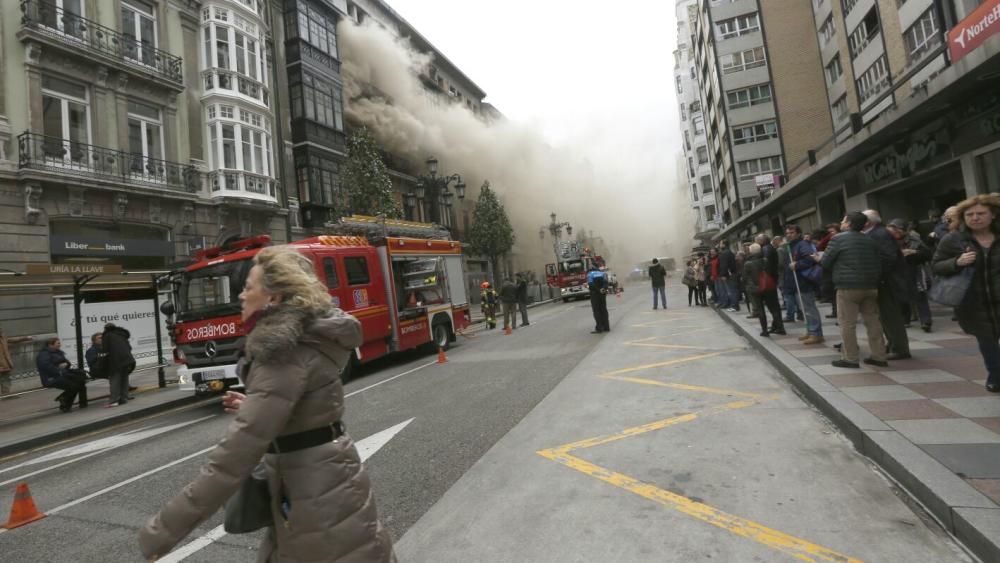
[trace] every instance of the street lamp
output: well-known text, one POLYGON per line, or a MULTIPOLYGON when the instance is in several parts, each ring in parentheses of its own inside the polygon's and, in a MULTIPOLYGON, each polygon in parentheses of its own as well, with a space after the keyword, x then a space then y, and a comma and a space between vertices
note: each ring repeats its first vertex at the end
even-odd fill
POLYGON ((540 238, 544 238, 544 232, 547 229, 553 238, 553 248, 556 260, 556 270, 558 274, 560 260, 559 251, 559 243, 564 227, 568 236, 572 236, 572 227, 569 222, 558 222, 556 213, 550 213, 550 223, 546 226, 541 227, 539 232, 540 238))
POLYGON ((460 200, 464 200, 466 185, 458 173, 438 177, 439 163, 435 157, 431 156, 425 161, 429 175, 420 175, 411 199, 408 195, 408 202, 412 202, 414 207, 421 207, 424 201, 430 202, 430 220, 443 225, 448 229, 453 230, 451 212, 453 204, 453 196, 457 195, 460 200), (455 193, 450 192, 448 186, 455 181, 455 193))

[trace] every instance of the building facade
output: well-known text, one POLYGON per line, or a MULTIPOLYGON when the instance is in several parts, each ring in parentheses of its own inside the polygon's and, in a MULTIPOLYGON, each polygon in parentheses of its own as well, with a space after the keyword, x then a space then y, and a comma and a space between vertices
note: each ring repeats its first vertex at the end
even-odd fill
POLYGON ((795 170, 788 182, 767 201, 730 224, 722 234, 742 239, 762 230, 775 231, 786 222, 796 222, 808 230, 840 219, 846 210, 878 209, 886 219, 899 218, 929 222, 929 217, 972 194, 1000 191, 1000 129, 996 125, 1000 109, 999 37, 1000 0, 813 0, 813 21, 822 61, 828 107, 834 135, 810 148, 814 157, 795 170))
POLYGON ((717 199, 722 222, 728 224, 759 204, 798 164, 808 158, 809 150, 830 136, 831 124, 826 114, 825 91, 819 66, 819 52, 815 42, 812 11, 808 2, 784 2, 780 0, 699 0, 691 31, 704 127, 708 142, 708 156, 717 185, 717 199))

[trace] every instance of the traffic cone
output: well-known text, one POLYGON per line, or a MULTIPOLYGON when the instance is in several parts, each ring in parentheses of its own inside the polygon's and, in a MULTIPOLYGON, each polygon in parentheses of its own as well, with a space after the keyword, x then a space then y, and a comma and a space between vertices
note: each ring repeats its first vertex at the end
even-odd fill
POLYGON ((437 359, 437 363, 439 364, 443 364, 448 362, 448 360, 443 348, 439 347, 437 359))
POLYGON ((9 519, 2 528, 11 529, 45 518, 45 514, 39 512, 34 502, 28 487, 27 483, 22 482, 17 486, 9 519))
POLYGON ((508 327, 505 327, 504 332, 505 335, 510 335, 512 334, 512 330, 510 326, 506 326, 508 327))

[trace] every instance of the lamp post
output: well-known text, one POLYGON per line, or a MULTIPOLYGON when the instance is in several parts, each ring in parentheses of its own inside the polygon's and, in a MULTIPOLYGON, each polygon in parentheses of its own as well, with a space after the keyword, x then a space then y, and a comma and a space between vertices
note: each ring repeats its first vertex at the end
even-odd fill
POLYGON ((544 238, 544 232, 546 227, 553 238, 553 248, 556 260, 557 274, 560 260, 559 251, 559 245, 562 232, 564 227, 568 236, 572 236, 572 225, 568 222, 558 222, 556 213, 550 213, 550 223, 546 226, 544 226, 539 230, 540 238, 544 238))
POLYGON ((438 160, 433 156, 425 160, 429 174, 419 176, 414 191, 406 195, 406 204, 415 209, 421 209, 420 215, 424 215, 423 210, 424 201, 429 202, 429 217, 420 217, 416 212, 414 218, 418 220, 422 219, 434 222, 453 230, 451 211, 453 204, 453 198, 456 194, 459 200, 464 200, 465 196, 466 185, 458 173, 438 177, 438 160), (455 181, 455 193, 449 191, 448 186, 455 181))

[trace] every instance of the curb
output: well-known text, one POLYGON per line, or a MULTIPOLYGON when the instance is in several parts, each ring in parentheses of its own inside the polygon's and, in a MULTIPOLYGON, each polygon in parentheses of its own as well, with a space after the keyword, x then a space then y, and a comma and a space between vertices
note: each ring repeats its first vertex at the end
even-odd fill
POLYGON ((179 398, 132 411, 123 412, 106 418, 89 422, 66 429, 0 446, 0 457, 21 453, 50 443, 57 440, 63 440, 76 437, 113 426, 177 408, 201 403, 206 405, 221 401, 221 396, 208 399, 197 397, 192 395, 179 398))
POLYGON ((1000 511, 995 503, 824 379, 777 344, 754 333, 729 315, 716 309, 720 317, 728 323, 760 353, 811 403, 833 422, 851 441, 857 451, 874 462, 920 503, 951 534, 975 555, 985 561, 1000 561, 1000 511))

